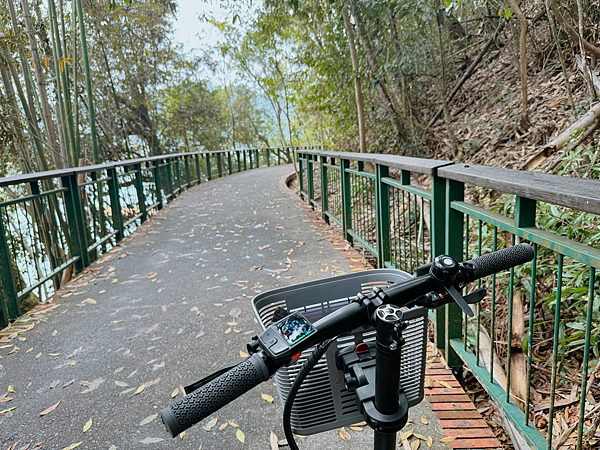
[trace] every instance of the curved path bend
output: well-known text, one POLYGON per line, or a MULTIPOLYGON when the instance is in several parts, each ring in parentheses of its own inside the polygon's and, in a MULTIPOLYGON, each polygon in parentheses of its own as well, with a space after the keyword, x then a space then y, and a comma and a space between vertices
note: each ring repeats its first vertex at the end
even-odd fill
MULTIPOLYGON (((170 439, 156 413, 182 394, 176 390, 226 366, 238 363, 250 337, 261 331, 251 309, 251 297, 267 290, 351 270, 350 264, 304 213, 280 181, 293 170, 290 165, 243 172, 194 187, 175 200, 78 277, 43 309, 14 326, 33 328, 16 336, 9 345, 0 345, 0 449, 136 449, 140 448, 212 450, 227 449, 268 449, 271 431, 283 440, 282 409, 274 383, 266 382, 188 431, 183 438, 170 439), (243 433, 245 444, 238 439, 236 424, 243 433), (264 400, 261 394, 273 396, 273 403, 264 400)), ((298 440, 303 449, 368 449, 373 435, 368 431, 346 430, 351 441, 344 440, 336 430, 298 440)), ((433 436, 434 448, 450 447, 438 442, 444 433, 425 402, 411 412, 414 433, 433 436)))

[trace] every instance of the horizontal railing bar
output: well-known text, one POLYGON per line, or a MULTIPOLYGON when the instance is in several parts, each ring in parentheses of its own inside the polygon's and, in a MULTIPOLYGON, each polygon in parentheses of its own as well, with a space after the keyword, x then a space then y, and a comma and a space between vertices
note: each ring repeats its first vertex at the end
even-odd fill
POLYGON ((138 213, 130 219, 125 222, 124 222, 123 226, 125 227, 129 225, 135 221, 136 220, 142 217, 143 215, 142 213, 138 213))
POLYGON ((312 199, 311 198, 310 203, 319 208, 322 208, 320 202, 319 204, 316 200, 312 199))
POLYGON ((88 251, 89 252, 93 250, 104 243, 117 234, 117 230, 109 233, 103 237, 98 241, 87 247, 88 251))
POLYGON ((340 171, 340 167, 339 166, 327 163, 323 164, 323 166, 329 168, 340 171))
POLYGON ((349 234, 363 245, 376 257, 378 256, 378 253, 376 249, 359 235, 357 233, 350 229, 348 229, 348 234, 349 234))
POLYGON ((80 260, 80 256, 76 256, 68 260, 56 268, 49 274, 37 281, 34 285, 30 286, 22 291, 18 292, 17 295, 18 299, 20 300, 36 289, 44 283, 65 269, 72 264, 80 260))
POLYGON ((358 171, 351 169, 346 169, 345 172, 348 173, 353 174, 358 176, 362 176, 366 178, 369 178, 374 180, 376 178, 374 174, 371 174, 367 172, 358 171))
POLYGON ((399 156, 346 152, 319 151, 315 150, 305 150, 300 153, 328 157, 336 159, 343 159, 357 161, 369 162, 408 171, 432 175, 436 173, 437 169, 443 167, 455 164, 449 161, 399 156))
POLYGON ((53 190, 30 195, 16 199, 11 200, 0 203, 0 208, 9 206, 33 200, 41 199, 42 198, 57 194, 68 191, 68 188, 58 188, 53 190))
POLYGON ((342 226, 342 221, 340 220, 333 214, 328 211, 325 211, 325 213, 328 217, 334 221, 340 226, 342 226))
POLYGON ((428 200, 432 200, 431 191, 416 186, 408 185, 403 185, 398 181, 394 179, 386 177, 387 178, 382 178, 382 182, 388 185, 399 189, 416 195, 424 198, 428 200))
MULTIPOLYGON (((56 178, 82 173, 96 172, 117 167, 121 167, 148 162, 152 162, 169 159, 174 159, 197 155, 202 156, 209 154, 214 154, 232 152, 253 151, 265 152, 273 148, 256 148, 254 149, 220 150, 157 155, 149 157, 126 160, 86 166, 55 170, 40 172, 29 173, 10 177, 0 177, 0 187, 26 183, 34 181, 56 178)), ((306 151, 301 148, 295 148, 299 151, 306 151)))
POLYGON ((474 218, 485 222, 498 228, 564 255, 565 256, 576 260, 594 267, 600 269, 600 251, 592 247, 581 244, 554 233, 536 228, 531 227, 523 228, 519 228, 514 225, 514 220, 497 213, 463 202, 452 202, 452 209, 460 211, 474 218))
POLYGON ((533 200, 540 201, 595 214, 600 214, 600 181, 587 179, 574 178, 556 175, 466 164, 460 164, 454 166, 441 168, 438 173, 440 177, 516 195, 533 200))
POLYGON ((111 179, 111 177, 107 177, 100 178, 96 180, 92 180, 87 182, 82 183, 78 183, 78 187, 82 187, 93 184, 98 184, 104 182, 110 181, 111 179))

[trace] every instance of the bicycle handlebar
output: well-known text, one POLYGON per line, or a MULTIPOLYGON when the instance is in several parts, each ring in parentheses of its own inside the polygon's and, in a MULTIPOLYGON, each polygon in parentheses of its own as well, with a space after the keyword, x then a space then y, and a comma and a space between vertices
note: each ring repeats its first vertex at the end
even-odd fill
MULTIPOLYGON (((174 437, 269 378, 280 367, 291 362, 270 358, 261 350, 225 373, 205 384, 185 397, 161 411, 162 420, 170 434, 174 437)), ((534 255, 533 249, 527 244, 520 244, 509 248, 466 261, 459 265, 451 258, 455 269, 454 276, 446 285, 440 283, 439 278, 426 274, 393 285, 383 291, 388 302, 400 306, 405 306, 428 293, 440 289, 469 282, 505 270, 532 260, 534 255)), ((303 341, 303 348, 296 348, 298 352, 327 339, 343 334, 369 322, 368 303, 352 303, 324 317, 312 325, 318 330, 303 341)))
POLYGON ((534 255, 532 247, 526 243, 517 245, 495 252, 480 256, 480 257, 465 261, 465 263, 471 263, 475 268, 472 279, 466 281, 472 281, 503 271, 532 260, 534 255))
POLYGON ((234 400, 270 377, 269 370, 260 355, 256 353, 217 378, 202 386, 188 395, 161 411, 161 417, 169 433, 174 437, 234 400))

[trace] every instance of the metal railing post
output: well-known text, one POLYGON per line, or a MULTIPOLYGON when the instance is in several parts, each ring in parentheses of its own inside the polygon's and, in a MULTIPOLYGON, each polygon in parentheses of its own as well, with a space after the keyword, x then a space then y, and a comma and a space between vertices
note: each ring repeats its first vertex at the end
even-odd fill
POLYGON ((208 181, 212 180, 211 162, 210 157, 210 153, 207 153, 206 156, 207 177, 208 181))
MULTIPOLYGON (((124 230, 122 214, 119 191, 119 185, 116 168, 112 167, 107 169, 107 174, 109 178, 108 183, 113 225, 113 228, 116 232, 116 241, 118 242, 122 240, 124 236, 124 230)), ((170 164, 168 168, 170 171, 170 164)))
POLYGON ((266 150, 266 161, 268 168, 270 165, 270 150, 268 147, 266 150))
POLYGON ((0 209, 0 267, 3 267, 0 271, 0 328, 6 327, 9 323, 9 321, 15 319, 21 315, 20 301, 17 295, 17 290, 14 277, 12 260, 7 242, 6 233, 3 221, 3 217, 0 209))
POLYGON ((196 168, 197 184, 200 184, 201 182, 201 178, 200 159, 200 155, 198 154, 196 154, 194 155, 196 168))
POLYGON ((233 172, 232 165, 233 167, 232 162, 231 151, 229 151, 227 152, 228 162, 228 174, 230 174, 230 176, 233 172))
POLYGON ((329 210, 328 199, 328 172, 326 164, 327 160, 326 156, 320 156, 320 162, 321 184, 321 195, 322 217, 326 223, 330 225, 330 220, 328 215, 326 214, 329 210))
POLYGON ((299 181, 298 186, 299 184, 300 198, 302 199, 304 196, 303 191, 304 193, 304 167, 303 162, 304 160, 301 154, 299 152, 298 157, 299 177, 299 181))
MULTIPOLYGON (((445 206, 445 253, 453 257, 458 261, 462 261, 464 254, 463 242, 464 226, 464 213, 451 208, 453 201, 464 201, 464 183, 446 179, 445 206)), ((452 368, 462 367, 462 361, 450 344, 450 339, 462 338, 462 326, 463 314, 461 309, 454 301, 444 307, 445 311, 445 332, 443 335, 443 349, 445 353, 447 364, 452 368)), ((438 332, 435 337, 439 340, 438 332)))
POLYGON ((139 163, 134 165, 134 169, 136 172, 136 177, 135 181, 138 200, 139 211, 141 214, 141 223, 145 222, 147 219, 146 201, 143 186, 143 178, 142 167, 141 163, 139 163))
POLYGON ((258 149, 255 150, 256 160, 256 168, 259 168, 260 166, 260 154, 258 149))
POLYGON ((236 151, 236 157, 237 161, 238 173, 241 172, 241 153, 240 151, 236 151))
POLYGON ((160 160, 155 160, 153 168, 153 173, 155 188, 155 194, 157 205, 158 210, 162 210, 163 206, 162 186, 160 172, 160 160))
POLYGON ((181 160, 181 156, 180 158, 179 156, 175 158, 175 173, 177 181, 176 186, 177 184, 177 191, 178 195, 180 194, 182 189, 181 170, 180 162, 181 160))
MULTIPOLYGON (((432 195, 432 199, 430 203, 431 225, 430 239, 431 247, 431 259, 443 254, 446 252, 445 238, 446 228, 446 180, 439 177, 435 172, 432 176, 432 184, 431 189, 432 195)), ((445 309, 436 309, 434 312, 434 342, 438 348, 445 348, 445 309)))
POLYGON ((351 186, 350 175, 347 171, 350 167, 350 160, 340 158, 340 173, 342 197, 342 222, 343 236, 349 243, 353 243, 353 237, 347 232, 352 229, 351 200, 351 186))
POLYGON ((185 155, 184 158, 184 166, 186 178, 186 183, 187 181, 188 188, 191 187, 191 177, 189 159, 189 155, 185 155))
POLYGON ((375 166, 375 184, 376 218, 377 239, 376 244, 378 255, 378 268, 386 268, 386 261, 391 261, 390 234, 390 204, 389 185, 383 182, 383 178, 389 177, 389 170, 388 166, 377 164, 375 166))
POLYGON ((218 175, 220 179, 223 175, 222 158, 222 153, 218 152, 220 153, 217 153, 217 161, 218 175))
POLYGON ((279 148, 277 148, 277 155, 278 161, 278 165, 281 165, 281 149, 279 148))
POLYGON ((64 200, 70 236, 70 246, 72 246, 71 254, 81 257, 76 264, 76 270, 81 271, 85 267, 90 264, 84 218, 84 213, 76 174, 61 177, 61 185, 68 189, 64 194, 64 200))
POLYGON ((170 158, 167 158, 166 161, 167 183, 167 188, 168 195, 170 195, 172 201, 174 194, 174 189, 172 175, 172 163, 170 158))
POLYGON ((313 160, 313 156, 308 154, 306 155, 307 167, 307 172, 308 194, 308 202, 310 207, 314 209, 313 200, 314 202, 314 193, 313 160))

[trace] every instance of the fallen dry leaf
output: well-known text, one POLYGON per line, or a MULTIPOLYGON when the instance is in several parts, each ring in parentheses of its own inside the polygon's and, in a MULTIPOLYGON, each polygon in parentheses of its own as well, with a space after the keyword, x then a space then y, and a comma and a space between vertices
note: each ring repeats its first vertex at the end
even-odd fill
POLYGON ((342 439, 346 441, 350 441, 351 439, 351 438, 345 430, 344 428, 340 428, 342 429, 338 429, 339 434, 342 439))
POLYGON ((174 398, 179 394, 179 388, 176 388, 172 393, 171 395, 173 399, 174 398))
POLYGON ((80 393, 85 393, 90 392, 98 388, 100 384, 101 384, 106 380, 102 379, 97 379, 91 382, 84 381, 80 381, 81 385, 86 387, 88 388, 80 393))
POLYGON ((261 394, 262 398, 266 401, 270 403, 272 403, 274 402, 274 398, 270 395, 266 394, 262 393, 264 394, 261 394))
POLYGON ((151 415, 142 420, 139 425, 142 426, 151 422, 158 417, 158 413, 151 415))
POLYGON ((0 411, 0 415, 4 414, 13 410, 17 408, 16 407, 13 407, 0 411))
POLYGON ((247 358, 249 357, 248 353, 245 352, 240 350, 240 352, 239 353, 242 358, 247 358))
POLYGON ((412 441, 410 445, 411 445, 411 450, 417 450, 419 448, 420 444, 420 440, 416 439, 412 441))
POLYGON ((428 436, 427 440, 427 444, 429 448, 431 448, 433 444, 433 440, 431 436, 428 436))
POLYGON ((63 450, 72 450, 76 448, 77 447, 82 444, 82 441, 80 441, 80 442, 72 444, 69 446, 62 449, 63 450))
POLYGON ((142 384, 142 385, 138 387, 134 395, 137 395, 143 392, 145 388, 145 384, 142 384))
POLYGON ((43 416, 48 414, 53 411, 57 408, 61 401, 59 400, 58 402, 40 413, 40 416, 43 416))
POLYGON ((146 445, 148 444, 157 443, 162 441, 165 439, 159 438, 154 438, 148 437, 140 441, 142 443, 146 445))
POLYGON ((245 443, 245 436, 243 432, 242 432, 240 428, 237 428, 236 432, 236 436, 237 438, 240 442, 245 443))
POLYGON ((276 435, 272 432, 270 434, 270 442, 271 450, 278 450, 279 447, 278 443, 278 439, 276 435))
POLYGON ((9 385, 7 390, 9 394, 10 393, 15 393, 14 385, 9 385))
POLYGON ((91 428, 93 421, 93 420, 91 417, 86 423, 83 428, 83 433, 85 433, 91 428))
POLYGON ((216 418, 211 419, 206 425, 207 428, 212 429, 216 424, 218 420, 218 417, 214 417, 216 418))
POLYGON ((421 417, 421 421, 424 425, 428 425, 429 423, 425 418, 421 417))
POLYGON ((446 443, 454 441, 457 437, 455 436, 448 436, 446 437, 442 438, 441 437, 440 442, 446 443))
POLYGON ((221 424, 218 429, 220 431, 224 430, 229 424, 230 423, 226 422, 222 424, 221 424))
POLYGON ((445 381, 441 380, 437 380, 435 381, 444 387, 449 389, 453 389, 453 388, 450 384, 445 381))

